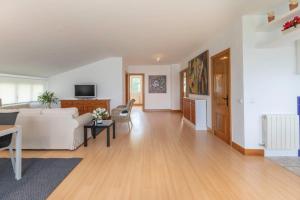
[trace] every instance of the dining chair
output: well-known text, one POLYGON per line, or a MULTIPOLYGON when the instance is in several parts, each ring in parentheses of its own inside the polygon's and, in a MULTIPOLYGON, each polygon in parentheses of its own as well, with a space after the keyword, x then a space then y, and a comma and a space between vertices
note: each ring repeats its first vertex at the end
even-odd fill
MULTIPOLYGON (((14 133, 7 132, 1 133, 0 134, 0 151, 9 149, 10 157, 12 164, 12 166, 15 173, 16 171, 16 161, 13 150, 12 142, 12 138, 14 133)), ((18 113, 19 112, 9 112, 5 113, 1 112, 0 115, 0 125, 15 125, 16 120, 18 113)))
POLYGON ((129 129, 130 132, 131 128, 133 125, 131 118, 131 113, 133 105, 134 105, 135 99, 131 99, 128 103, 127 105, 123 105, 119 106, 116 108, 112 110, 112 119, 118 123, 127 122, 129 129))

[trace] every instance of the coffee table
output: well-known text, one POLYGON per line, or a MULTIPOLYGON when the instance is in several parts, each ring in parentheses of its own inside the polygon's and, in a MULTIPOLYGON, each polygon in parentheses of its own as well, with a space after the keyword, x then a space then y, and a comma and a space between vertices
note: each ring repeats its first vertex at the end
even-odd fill
POLYGON ((95 121, 92 121, 84 125, 84 145, 86 148, 87 144, 87 131, 90 127, 92 135, 95 140, 96 136, 96 135, 100 133, 105 129, 107 130, 106 138, 107 142, 107 147, 110 147, 110 128, 113 127, 113 138, 114 140, 116 136, 115 131, 115 121, 113 120, 102 120, 104 121, 100 124, 95 123, 95 121))

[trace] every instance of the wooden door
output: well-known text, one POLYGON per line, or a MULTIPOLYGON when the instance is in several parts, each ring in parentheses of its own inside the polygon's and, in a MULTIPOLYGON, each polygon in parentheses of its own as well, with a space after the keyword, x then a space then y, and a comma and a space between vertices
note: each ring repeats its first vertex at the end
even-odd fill
POLYGON ((129 74, 127 73, 125 73, 125 99, 126 105, 128 103, 129 99, 129 74))
POLYGON ((216 55, 212 57, 212 116, 213 130, 214 134, 226 142, 226 143, 231 144, 231 111, 230 98, 231 100, 230 91, 230 51, 229 49, 216 55))
POLYGON ((130 75, 129 82, 130 87, 129 88, 129 98, 131 99, 135 99, 135 105, 140 106, 142 106, 144 101, 143 96, 143 87, 144 89, 143 80, 143 75, 130 75))
POLYGON ((143 112, 145 109, 145 105, 146 101, 145 96, 145 74, 141 73, 127 73, 126 76, 126 96, 127 102, 132 98, 134 98, 136 100, 135 105, 139 106, 143 106, 142 107, 143 112), (138 97, 132 96, 132 90, 131 86, 132 80, 131 82, 132 77, 140 77, 141 83, 140 81, 140 86, 141 88, 140 93, 138 97))
POLYGON ((185 97, 188 97, 188 93, 187 80, 187 69, 185 69, 180 72, 180 105, 182 113, 183 111, 183 102, 185 97))

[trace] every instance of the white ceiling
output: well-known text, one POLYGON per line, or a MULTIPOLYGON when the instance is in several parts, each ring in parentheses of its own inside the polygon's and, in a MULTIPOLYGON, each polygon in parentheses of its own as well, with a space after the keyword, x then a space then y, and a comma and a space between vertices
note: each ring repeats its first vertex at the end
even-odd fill
POLYGON ((0 73, 9 73, 27 75, 42 76, 46 77, 111 56, 123 56, 127 65, 144 64, 155 64, 157 55, 161 57, 161 64, 169 64, 178 62, 198 47, 203 42, 230 24, 234 23, 234 19, 244 13, 255 12, 275 5, 284 0, 158 0, 28 0, 24 1, 16 0, 0 0, 0 73))

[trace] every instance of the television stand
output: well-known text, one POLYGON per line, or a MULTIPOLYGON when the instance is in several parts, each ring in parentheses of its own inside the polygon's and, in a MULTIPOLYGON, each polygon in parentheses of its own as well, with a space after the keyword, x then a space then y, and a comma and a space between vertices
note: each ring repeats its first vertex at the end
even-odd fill
POLYGON ((100 108, 105 108, 110 114, 110 99, 81 99, 77 100, 61 100, 61 108, 69 108, 74 107, 78 109, 80 115, 87 113, 92 113, 95 109, 100 108))

